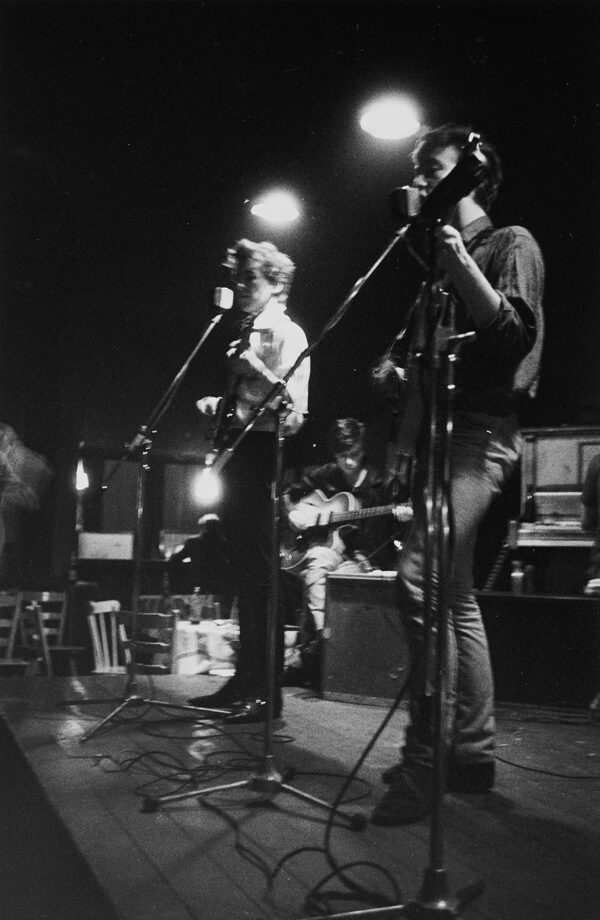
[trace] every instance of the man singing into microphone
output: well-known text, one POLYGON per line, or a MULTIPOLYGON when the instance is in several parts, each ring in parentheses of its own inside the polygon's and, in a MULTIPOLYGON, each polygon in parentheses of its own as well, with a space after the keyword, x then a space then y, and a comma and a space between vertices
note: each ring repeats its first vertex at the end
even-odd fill
MULTIPOLYGON (((223 469, 223 498, 219 512, 229 544, 238 604, 240 639, 235 675, 213 695, 192 698, 189 702, 194 706, 231 710, 225 721, 239 723, 264 721, 266 717, 266 692, 268 684, 266 646, 272 552, 272 504, 271 487, 274 469, 278 413, 283 412, 283 435, 290 436, 299 432, 307 412, 310 363, 306 357, 287 381, 282 393, 241 440, 223 469)), ((286 313, 286 303, 295 267, 291 260, 271 243, 239 240, 228 254, 228 266, 231 270, 235 288, 234 308, 241 317, 239 338, 232 342, 227 353, 228 382, 222 406, 218 397, 204 397, 196 403, 201 413, 208 416, 219 414, 225 422, 224 442, 232 444, 274 385, 286 375, 308 346, 304 331, 286 313)), ((283 624, 278 621, 276 634, 273 715, 278 718, 282 709, 281 688, 283 672, 283 624)))
MULTIPOLYGON (((435 258, 442 285, 455 305, 457 333, 475 332, 475 336, 462 346, 456 370, 455 424, 450 447, 450 505, 451 537, 447 592, 448 610, 448 656, 445 667, 444 742, 446 757, 446 788, 451 792, 485 792, 493 787, 495 734, 493 682, 486 635, 473 588, 473 557, 478 530, 487 509, 514 469, 520 453, 519 412, 537 390, 543 335, 542 299, 545 268, 539 247, 529 232, 518 225, 495 229, 488 215, 502 178, 501 164, 494 147, 482 140, 480 149, 486 161, 478 186, 454 205, 435 229, 435 258)), ((426 520, 425 496, 427 451, 425 423, 417 443, 413 491, 414 525, 398 560, 399 609, 405 620, 411 649, 410 722, 399 764, 387 770, 383 777, 389 788, 373 812, 374 824, 398 825, 422 819, 432 808, 433 743, 430 706, 432 673, 424 676, 424 591, 426 520)), ((420 136, 413 151, 414 183, 425 200, 457 165, 472 129, 448 124, 420 136)), ((387 384, 402 386, 402 376, 392 366, 387 384)))

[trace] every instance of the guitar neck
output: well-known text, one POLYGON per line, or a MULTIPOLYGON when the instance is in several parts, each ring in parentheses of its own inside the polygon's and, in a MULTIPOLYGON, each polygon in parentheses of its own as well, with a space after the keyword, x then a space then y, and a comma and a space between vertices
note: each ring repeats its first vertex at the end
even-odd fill
POLYGON ((380 516, 391 513, 394 509, 395 505, 391 504, 390 505, 378 506, 362 509, 358 509, 354 511, 333 513, 327 522, 330 525, 340 524, 359 520, 372 517, 380 516))

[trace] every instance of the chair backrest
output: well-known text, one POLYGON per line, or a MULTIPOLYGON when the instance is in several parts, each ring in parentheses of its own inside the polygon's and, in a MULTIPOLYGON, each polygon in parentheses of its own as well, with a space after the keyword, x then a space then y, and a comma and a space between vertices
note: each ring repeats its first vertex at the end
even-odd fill
POLYGON ((124 647, 131 657, 130 667, 138 674, 164 674, 173 672, 174 641, 175 631, 177 627, 178 615, 176 611, 164 612, 139 612, 135 615, 128 611, 122 611, 119 615, 120 631, 124 647))
POLYGON ((53 669, 48 638, 44 624, 42 607, 36 600, 29 603, 20 603, 19 623, 21 640, 25 649, 34 654, 37 661, 38 673, 40 669, 48 676, 53 676, 53 669))
POLYGON ((14 655, 15 646, 21 613, 20 599, 19 592, 4 592, 0 593, 0 659, 12 659, 14 655))
POLYGON ((44 633, 49 646, 60 646, 64 644, 64 637, 66 625, 67 601, 67 593, 60 591, 22 591, 21 596, 21 608, 23 609, 35 603, 38 607, 44 633))
POLYGON ((100 673, 123 672, 125 659, 119 627, 119 618, 120 604, 116 599, 107 601, 90 602, 87 616, 94 659, 94 673, 100 673))

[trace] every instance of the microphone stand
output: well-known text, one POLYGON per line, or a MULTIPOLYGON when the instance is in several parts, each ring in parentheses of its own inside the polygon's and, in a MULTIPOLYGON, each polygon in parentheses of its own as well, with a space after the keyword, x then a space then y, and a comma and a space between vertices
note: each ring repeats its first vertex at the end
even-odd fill
MULTIPOLYGON (((271 798, 282 790, 332 812, 333 806, 284 782, 274 763, 272 737, 273 710, 275 683, 276 649, 280 564, 280 515, 284 448, 283 422, 288 408, 280 405, 276 412, 275 464, 271 487, 272 500, 272 534, 269 601, 267 610, 266 643, 267 692, 262 761, 259 771, 249 779, 187 792, 150 796, 144 798, 144 811, 154 812, 164 804, 193 798, 197 799, 217 791, 245 788, 264 793, 271 798)), ((281 398, 287 382, 304 360, 308 358, 343 317, 366 282, 407 231, 404 227, 397 232, 365 275, 357 280, 350 292, 316 340, 303 351, 282 378, 275 382, 230 445, 206 457, 206 466, 214 472, 220 472, 231 458, 238 446, 272 404, 274 400, 281 398)), ((362 830, 366 825, 366 819, 361 813, 349 814, 338 812, 339 817, 353 830, 362 830)))
MULTIPOLYGON (((454 376, 453 370, 461 344, 475 334, 457 335, 453 326, 441 330, 431 323, 425 359, 431 375, 428 452, 427 515, 427 533, 425 566, 426 646, 429 656, 434 623, 436 627, 436 660, 433 717, 433 763, 432 794, 433 804, 430 831, 430 862, 425 871, 422 887, 417 898, 405 904, 327 915, 331 920, 350 920, 354 918, 407 917, 411 920, 441 920, 460 917, 462 909, 483 891, 483 882, 476 882, 451 896, 444 861, 442 813, 444 794, 443 696, 447 630, 447 586, 450 534, 449 515, 449 458, 453 424, 454 376), (447 396, 445 419, 439 414, 438 394, 440 375, 444 381, 447 396), (434 556, 437 561, 438 591, 436 605, 432 583, 434 556)), ((283 782, 273 763, 272 735, 275 651, 279 571, 279 532, 283 442, 283 411, 279 410, 277 420, 275 473, 273 479, 273 532, 271 586, 267 620, 267 707, 262 770, 249 779, 190 792, 145 798, 143 810, 152 812, 168 802, 201 797, 213 792, 243 787, 273 795, 284 790, 329 810, 333 807, 283 782)), ((343 317, 364 285, 400 240, 406 236, 410 224, 399 229, 365 275, 357 280, 350 292, 315 341, 304 350, 281 380, 275 383, 233 442, 220 453, 206 458, 206 464, 215 472, 222 470, 243 438, 247 435, 275 398, 282 394, 287 382, 298 367, 322 342, 343 317)), ((438 300, 435 259, 430 265, 429 292, 429 318, 441 319, 442 304, 438 300)), ((364 829, 365 820, 362 814, 348 815, 339 813, 352 830, 364 829)), ((437 218, 427 225, 431 243, 431 253, 435 253, 433 234, 437 218)), ((117 710, 128 704, 126 699, 117 710)), ((105 724, 116 712, 101 723, 105 724)))
MULTIPOLYGON (((454 421, 455 375, 454 370, 461 344, 475 337, 475 332, 456 334, 452 309, 447 325, 442 325, 449 295, 440 290, 436 279, 437 273, 434 256, 430 265, 426 308, 427 343, 424 353, 424 365, 428 378, 427 484, 425 488, 426 526, 424 582, 424 632, 425 636, 424 695, 432 697, 431 718, 433 742, 432 799, 429 847, 429 864, 424 873, 421 889, 417 897, 403 905, 390 905, 386 907, 325 915, 331 920, 354 920, 358 918, 408 918, 412 920, 449 920, 461 917, 463 908, 482 893, 484 886, 482 881, 475 882, 452 896, 444 863, 443 806, 445 791, 444 699, 444 675, 447 647, 448 605, 448 583, 451 541, 450 502, 450 452, 454 421), (428 678, 433 670, 433 692, 428 692, 428 678), (445 391, 445 407, 440 407, 439 392, 445 391), (433 580, 437 571, 437 597, 433 580)), ((426 228, 430 238, 430 251, 435 254, 434 235, 435 223, 426 228)))
POLYGON ((426 528, 424 582, 425 690, 431 667, 435 629, 435 664, 432 717, 433 752, 432 789, 432 810, 430 830, 430 860, 418 897, 404 905, 327 915, 332 920, 363 917, 407 917, 413 920, 428 920, 460 917, 462 908, 482 892, 483 884, 478 882, 465 888, 455 897, 451 896, 443 856, 443 835, 442 810, 445 788, 443 724, 444 668, 446 653, 448 612, 447 603, 451 533, 449 499, 450 469, 449 463, 454 416, 454 369, 460 346, 476 333, 456 335, 453 314, 448 325, 441 327, 447 295, 440 291, 437 278, 435 228, 462 197, 469 194, 481 179, 485 161, 480 149, 480 136, 472 133, 456 166, 434 189, 421 207, 419 224, 426 234, 430 256, 428 265, 412 250, 410 236, 411 223, 399 233, 406 236, 407 247, 422 265, 428 268, 427 298, 425 319, 426 345, 423 355, 426 370, 429 374, 429 424, 427 446, 427 483, 425 488, 426 528), (441 380, 446 393, 445 413, 440 412, 438 397, 441 380), (437 565, 437 599, 434 590, 435 562, 437 565))
MULTIPOLYGON (((134 535, 134 565, 132 591, 131 632, 135 638, 141 588, 141 571, 143 556, 144 518, 147 478, 150 469, 149 457, 152 446, 152 437, 156 435, 157 425, 171 404, 192 362, 231 304, 226 305, 222 288, 217 290, 217 296, 222 300, 220 311, 211 318, 197 343, 155 406, 145 423, 141 426, 121 457, 113 466, 101 488, 102 493, 106 491, 111 480, 122 464, 135 455, 139 457, 136 493, 136 521, 134 535)), ((115 709, 80 738, 80 743, 86 742, 105 726, 110 723, 126 708, 140 706, 183 709, 198 713, 198 708, 182 704, 145 698, 139 691, 134 653, 127 664, 127 680, 121 699, 111 701, 119 703, 115 709)), ((107 698, 64 701, 63 705, 76 705, 106 703, 107 698)), ((207 713, 227 715, 228 710, 205 709, 207 713)))
MULTIPOLYGON (((283 432, 283 422, 288 410, 285 406, 276 410, 275 464, 272 482, 272 537, 269 600, 267 610, 266 635, 266 715, 264 726, 262 761, 258 771, 247 779, 186 792, 144 797, 142 810, 155 813, 163 804, 191 799, 198 799, 215 792, 237 789, 247 789, 263 794, 269 801, 282 791, 332 812, 332 805, 287 783, 276 767, 273 751, 273 715, 274 703, 280 560, 279 553, 280 516, 284 437, 283 432)), ((284 389, 286 383, 282 380, 275 384, 252 416, 251 423, 244 430, 244 436, 262 415, 276 395, 284 389)), ((364 829, 366 822, 361 813, 349 814, 338 812, 339 819, 354 831, 364 829)), ((232 452, 228 450, 228 459, 232 452)))

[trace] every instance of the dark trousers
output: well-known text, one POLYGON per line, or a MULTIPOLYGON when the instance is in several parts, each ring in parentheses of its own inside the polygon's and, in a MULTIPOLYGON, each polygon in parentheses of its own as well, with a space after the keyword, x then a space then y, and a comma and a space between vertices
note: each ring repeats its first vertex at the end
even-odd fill
MULTIPOLYGON (((273 502, 272 497, 272 480, 275 462, 275 436, 269 433, 251 432, 241 441, 223 470, 224 492, 221 515, 230 547, 235 591, 237 595, 240 631, 240 642, 236 671, 236 680, 248 696, 264 696, 267 685, 267 624, 271 587, 273 502)), ((274 686, 276 700, 280 693, 283 670, 284 648, 283 619, 279 603, 276 617, 274 686)))

